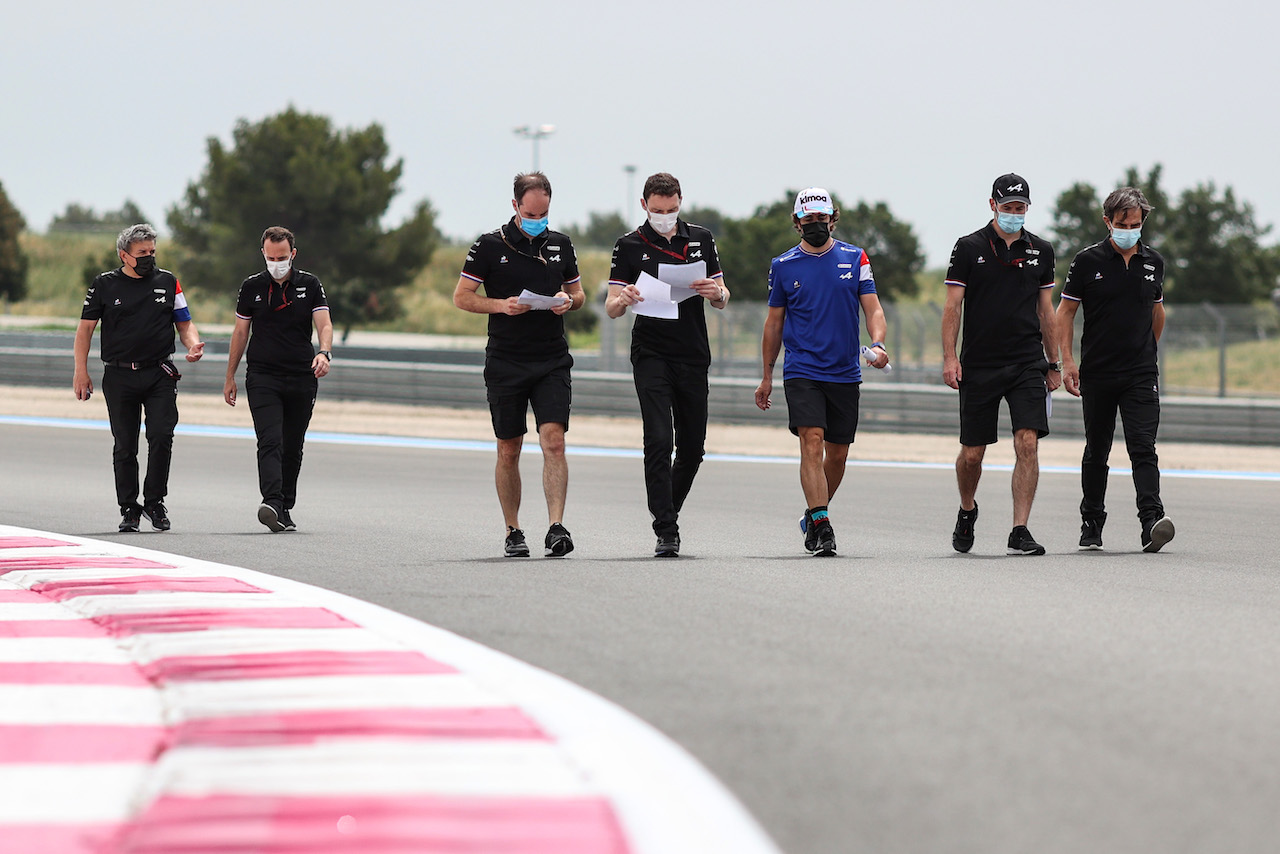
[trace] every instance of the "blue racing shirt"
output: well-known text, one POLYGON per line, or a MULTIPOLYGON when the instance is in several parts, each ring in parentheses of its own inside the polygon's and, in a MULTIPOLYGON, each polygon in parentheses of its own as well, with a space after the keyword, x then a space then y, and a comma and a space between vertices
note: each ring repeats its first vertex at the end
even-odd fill
POLYGON ((861 248, 836 240, 830 249, 819 255, 811 254, 796 246, 771 262, 768 306, 785 308, 783 343, 785 350, 783 379, 801 377, 819 381, 852 383, 861 381, 859 330, 860 295, 877 293, 868 256, 861 248))

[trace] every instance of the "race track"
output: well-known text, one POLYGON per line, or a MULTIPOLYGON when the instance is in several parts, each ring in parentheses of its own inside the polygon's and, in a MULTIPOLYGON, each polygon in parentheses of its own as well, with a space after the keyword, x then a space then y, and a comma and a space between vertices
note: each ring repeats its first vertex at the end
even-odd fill
MULTIPOLYGON (((1044 474, 1030 528, 1051 553, 1042 559, 1003 556, 1009 513, 1008 472, 987 472, 979 493, 982 511, 974 555, 955 555, 948 542, 956 504, 953 475, 944 468, 853 466, 832 509, 842 557, 823 561, 804 555, 795 523, 802 506, 794 463, 708 461, 681 520, 685 555, 679 561, 654 561, 639 460, 615 455, 573 455, 567 519, 579 548, 567 560, 503 560, 491 451, 311 442, 306 453, 297 534, 270 536, 257 522, 253 441, 180 434, 169 501, 172 533, 127 535, 130 543, 278 574, 384 605, 548 669, 629 709, 682 744, 727 784, 787 852, 1272 851, 1280 831, 1280 600, 1274 519, 1280 479, 1165 478, 1164 497, 1179 534, 1162 554, 1141 554, 1129 480, 1113 475, 1106 553, 1076 553, 1078 480, 1071 474, 1044 474)), ((0 424, 0 522, 104 540, 117 538, 107 431, 0 424)), ((537 455, 525 457, 525 527, 539 543, 544 525, 537 455)))

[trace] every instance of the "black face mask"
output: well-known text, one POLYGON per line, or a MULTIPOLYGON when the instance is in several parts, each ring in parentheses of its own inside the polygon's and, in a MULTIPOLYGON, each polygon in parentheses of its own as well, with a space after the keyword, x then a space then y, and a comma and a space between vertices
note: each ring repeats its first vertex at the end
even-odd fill
POLYGON ((820 247, 826 244, 830 238, 830 223, 818 221, 801 224, 802 239, 810 245, 816 248, 820 247))
POLYGON ((136 258, 136 265, 134 268, 135 272, 141 277, 145 277, 153 273, 156 269, 156 257, 149 255, 136 258))

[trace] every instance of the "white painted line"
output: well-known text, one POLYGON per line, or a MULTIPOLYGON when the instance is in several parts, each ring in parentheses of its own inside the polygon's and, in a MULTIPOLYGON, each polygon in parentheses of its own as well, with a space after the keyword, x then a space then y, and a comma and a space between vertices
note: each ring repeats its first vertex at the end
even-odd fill
MULTIPOLYGON (((314 431, 307 434, 307 441, 312 443, 435 450, 451 450, 494 453, 493 440, 455 440, 314 431)), ((1162 477, 1280 482, 1280 472, 1247 472, 1212 470, 1161 470, 1162 477)), ((109 422, 101 421, 13 416, 0 416, 0 424, 109 431, 109 422)), ((179 424, 176 434, 206 437, 257 440, 252 429, 179 424)), ((764 455, 707 454, 704 461, 798 466, 799 458, 764 455)), ((566 446, 566 453, 571 456, 639 459, 644 455, 640 449, 587 447, 572 445, 566 446)), ((915 469, 954 472, 954 464, 859 460, 851 456, 848 465, 874 468, 915 469)), ((1041 466, 1041 474, 1080 475, 1078 466, 1041 466)), ((1011 472, 1014 466, 1007 464, 986 464, 983 469, 988 472, 1011 472)), ((538 455, 541 449, 535 443, 526 446, 523 453, 538 455)), ((1128 469, 1113 467, 1110 473, 1121 476, 1132 474, 1128 469)))
POLYGON ((502 695, 479 688, 469 676, 452 674, 419 675, 332 676, 177 682, 163 690, 166 705, 180 710, 186 719, 311 711, 373 709, 393 707, 423 709, 484 707, 502 707, 510 704, 502 695))
POLYGON ((81 615, 74 612, 56 602, 38 602, 8 603, 0 602, 0 621, 23 621, 40 620, 59 621, 84 619, 81 615))
POLYGON ((274 608, 296 606, 296 602, 274 593, 195 593, 162 592, 130 594, 82 596, 68 599, 61 603, 65 609, 87 617, 190 610, 274 608))
POLYGON ((36 640, 28 638, 0 638, 0 663, 32 662, 39 663, 133 664, 136 660, 109 639, 105 638, 43 638, 36 640))
MULTIPOLYGON (((3 683, 0 687, 0 725, 94 725, 161 726, 165 723, 160 694, 152 687, 132 687, 108 685, 19 684, 3 683)), ((39 640, 27 642, 38 646, 39 640)))
POLYGON ((374 633, 339 629, 217 629, 201 632, 143 633, 120 639, 121 646, 128 650, 134 660, 145 664, 164 658, 184 656, 311 651, 351 652, 401 650, 407 648, 374 633))
POLYGON ((307 744, 240 748, 177 748, 165 753, 157 764, 151 795, 201 795, 206 794, 304 796, 346 795, 367 796, 443 795, 501 797, 576 797, 600 795, 587 779, 566 763, 558 746, 543 741, 352 739, 307 744))
MULTIPOLYGON (((73 824, 123 821, 132 814, 134 797, 153 768, 152 763, 83 763, 62 765, 50 764, 7 764, 0 767, 0 824, 73 824)), ((3 828, 0 826, 0 846, 3 846, 3 828)))

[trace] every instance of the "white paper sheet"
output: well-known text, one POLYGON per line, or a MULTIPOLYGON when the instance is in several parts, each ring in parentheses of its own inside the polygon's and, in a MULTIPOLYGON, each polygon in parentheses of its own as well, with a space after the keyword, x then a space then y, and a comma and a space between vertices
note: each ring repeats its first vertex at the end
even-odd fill
POLYGON ((571 299, 537 294, 526 289, 524 289, 517 299, 517 304, 529 305, 532 310, 548 310, 572 301, 571 299))
POLYGON ((693 282, 707 278, 706 261, 698 261, 690 264, 659 264, 659 272, 658 279, 670 286, 670 299, 674 304, 697 295, 697 291, 690 287, 693 282))
POLYGON ((656 318, 673 320, 678 317, 678 305, 671 300, 671 289, 669 285, 642 271, 634 286, 640 291, 643 300, 633 305, 632 310, 636 315, 656 318))

